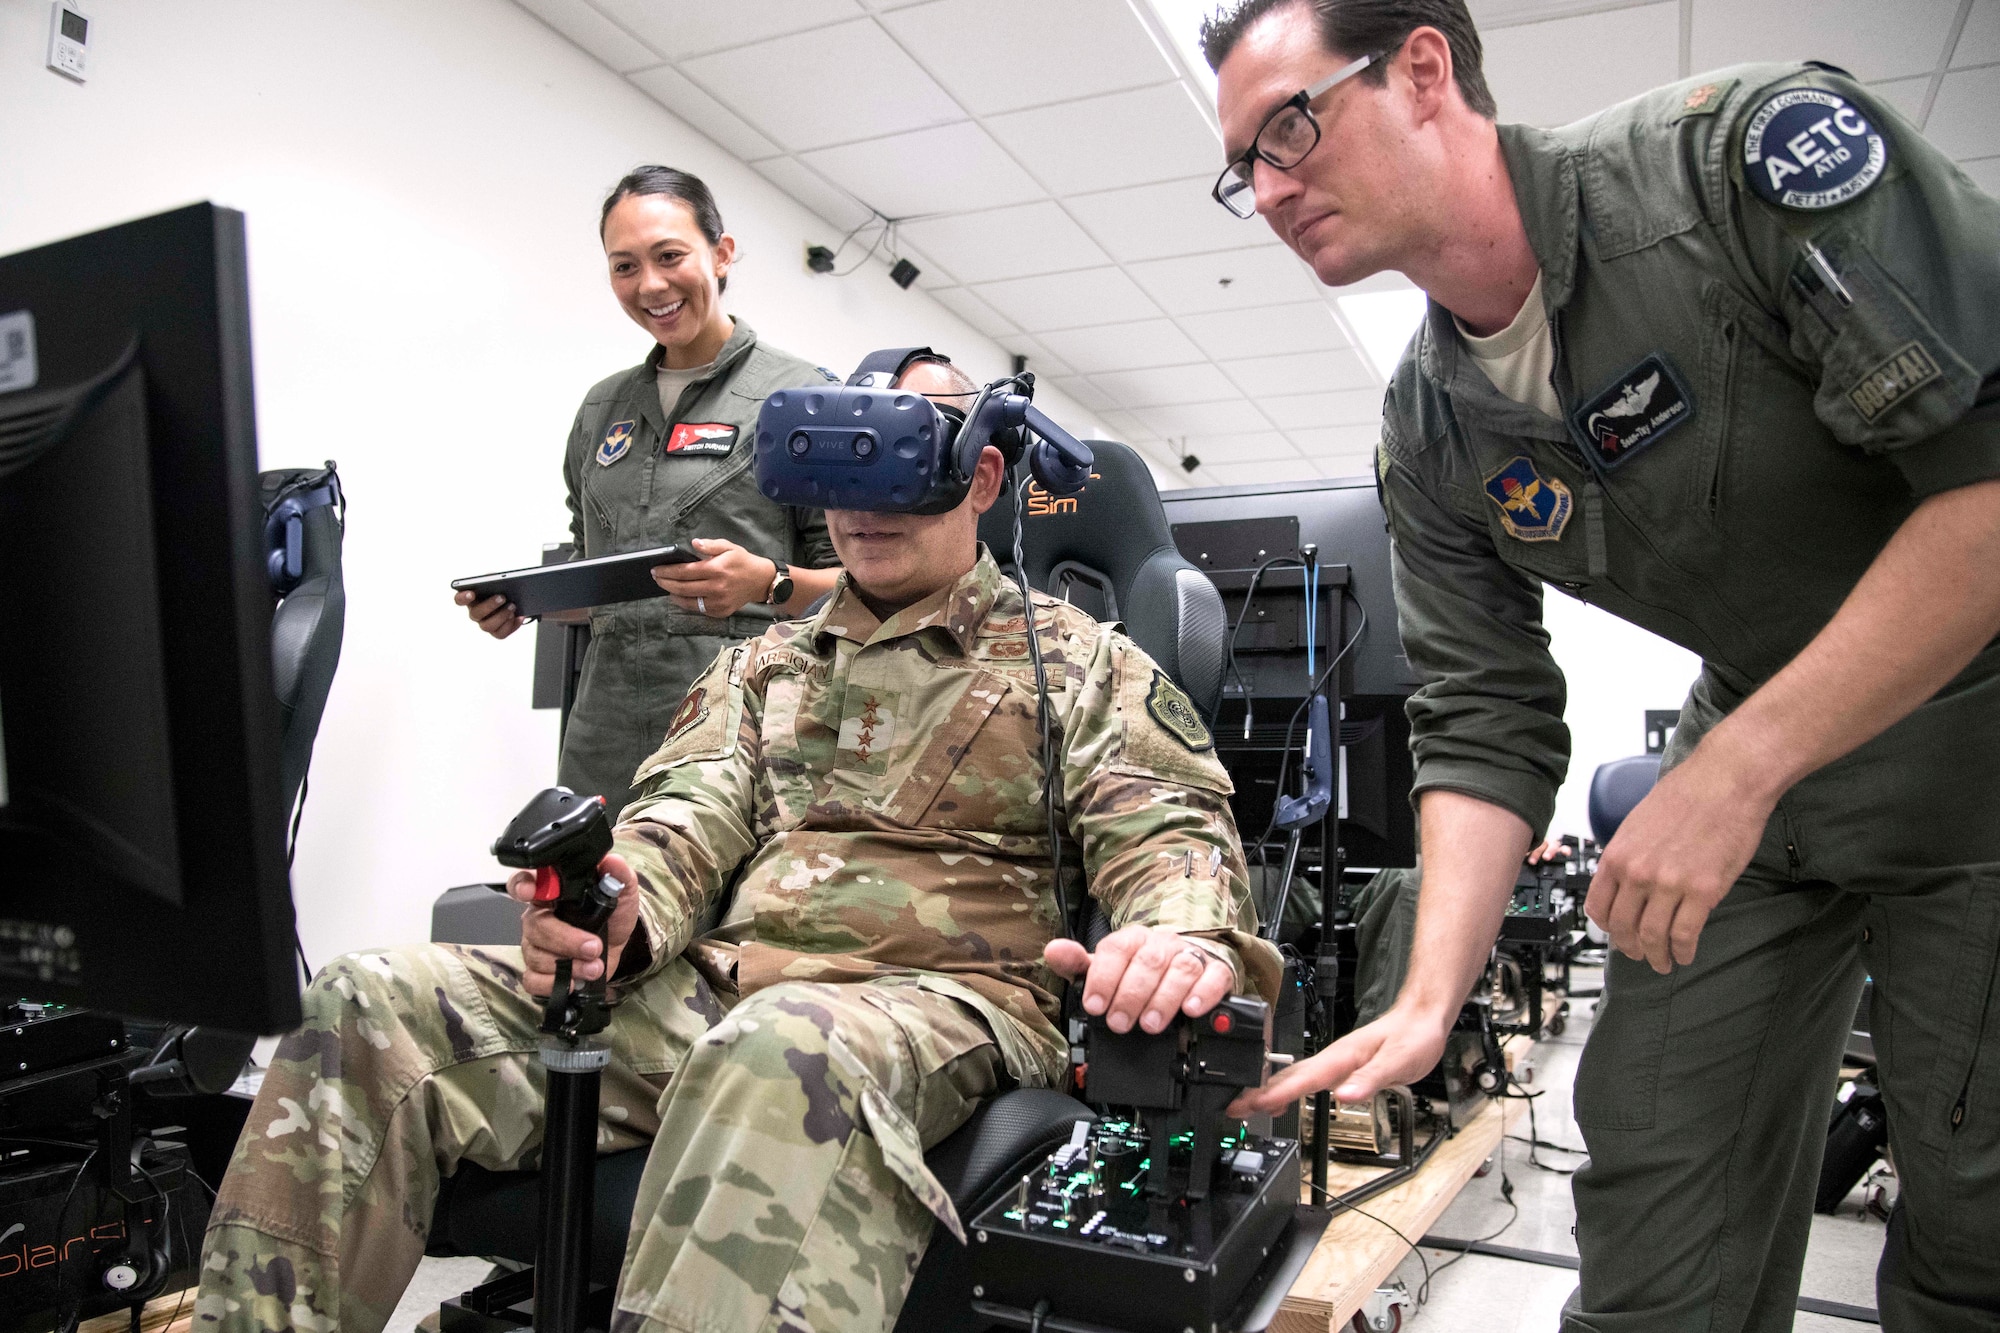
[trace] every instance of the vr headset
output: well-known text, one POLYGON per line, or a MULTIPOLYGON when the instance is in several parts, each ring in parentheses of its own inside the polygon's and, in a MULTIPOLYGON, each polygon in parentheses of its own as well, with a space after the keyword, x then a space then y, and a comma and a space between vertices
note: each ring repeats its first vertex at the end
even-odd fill
POLYGON ((926 347, 879 350, 867 356, 844 384, 780 390, 771 394, 760 409, 754 447, 757 483, 764 496, 781 504, 882 513, 938 514, 957 508, 967 495, 984 446, 1000 448, 1011 470, 1025 456, 1034 479, 1054 495, 1079 492, 1089 477, 1093 452, 1032 405, 1033 377, 1025 373, 986 385, 967 412, 939 406, 919 393, 891 387, 913 363, 950 361, 926 347))

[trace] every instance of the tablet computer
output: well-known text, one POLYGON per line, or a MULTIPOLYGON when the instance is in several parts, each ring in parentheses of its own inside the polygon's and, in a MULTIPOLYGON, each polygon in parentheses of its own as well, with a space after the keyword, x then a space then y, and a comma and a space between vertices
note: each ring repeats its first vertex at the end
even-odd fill
POLYGON ((479 601, 495 595, 505 596, 523 616, 532 617, 667 595, 652 578, 650 570, 660 565, 690 563, 703 558, 698 553, 680 546, 670 545, 646 550, 494 573, 453 581, 453 590, 471 590, 479 601))

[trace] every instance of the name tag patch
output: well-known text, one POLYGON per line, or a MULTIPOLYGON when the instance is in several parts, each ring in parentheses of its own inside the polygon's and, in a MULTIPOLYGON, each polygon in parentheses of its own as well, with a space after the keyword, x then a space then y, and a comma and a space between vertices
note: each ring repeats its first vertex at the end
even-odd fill
POLYGON ((1560 480, 1542 476, 1527 456, 1516 456, 1484 481, 1485 492, 1498 507, 1503 528, 1513 537, 1524 542, 1558 541, 1573 512, 1574 500, 1570 489, 1560 480))
POLYGON ((673 427, 665 448, 665 453, 692 456, 725 455, 731 452, 737 435, 737 427, 724 423, 680 423, 673 427))
POLYGON ((1880 364, 1871 370, 1846 395, 1864 422, 1873 425, 1878 418, 1904 400, 1912 391, 1937 378, 1942 373, 1934 359, 1919 342, 1912 341, 1899 348, 1880 364))
POLYGON ((1693 417, 1693 400, 1663 353, 1649 355, 1574 412, 1570 418, 1592 457, 1602 466, 1613 467, 1693 417))
POLYGON ((616 462, 628 452, 636 423, 632 419, 611 424, 596 452, 595 460, 599 465, 608 467, 616 462))
POLYGON ((1873 187, 1889 163, 1886 140, 1848 101, 1834 93, 1810 87, 1779 92, 1766 99, 1749 117, 1743 149, 1744 178, 1756 195, 1773 204, 1796 210, 1817 211, 1847 203, 1873 187))

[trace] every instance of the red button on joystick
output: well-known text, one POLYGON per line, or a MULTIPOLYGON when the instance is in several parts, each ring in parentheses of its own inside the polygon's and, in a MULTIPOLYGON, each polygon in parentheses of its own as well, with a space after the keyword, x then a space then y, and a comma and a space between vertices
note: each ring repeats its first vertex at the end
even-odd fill
POLYGON ((1233 1023, 1227 1013, 1219 1012, 1213 1015, 1211 1022, 1212 1030, 1219 1034, 1225 1034, 1229 1032, 1233 1023))

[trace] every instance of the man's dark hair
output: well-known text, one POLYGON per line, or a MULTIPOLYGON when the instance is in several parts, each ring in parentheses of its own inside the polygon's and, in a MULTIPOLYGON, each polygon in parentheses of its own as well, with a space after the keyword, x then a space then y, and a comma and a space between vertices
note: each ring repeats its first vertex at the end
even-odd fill
MULTIPOLYGON (((1203 23, 1199 34, 1205 59, 1217 71, 1244 34, 1266 15, 1297 5, 1310 10, 1322 44, 1330 52, 1356 57, 1396 52, 1414 29, 1433 26, 1446 37, 1452 56, 1455 80, 1469 109, 1491 120, 1497 116, 1496 104, 1483 76, 1481 40, 1463 0, 1240 0, 1203 23)), ((1386 80, 1386 62, 1377 61, 1359 76, 1380 86, 1386 80)))
MULTIPOLYGON (((693 174, 662 165, 650 164, 636 167, 619 180, 604 200, 600 215, 600 238, 602 238, 611 208, 626 198, 643 195, 658 195, 670 197, 686 205, 690 211, 699 231, 711 245, 718 244, 725 232, 718 208, 705 182, 693 174)), ((727 275, 718 282, 718 291, 726 290, 727 275)))

